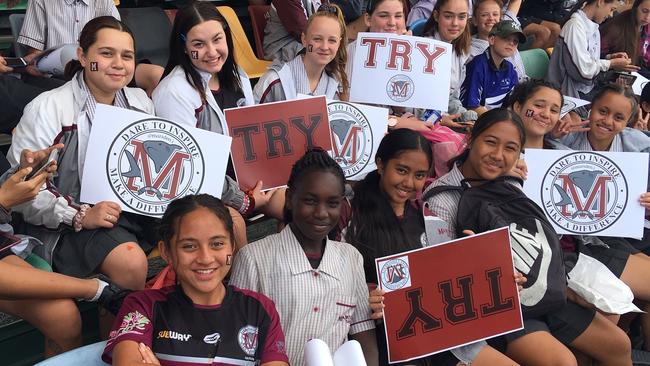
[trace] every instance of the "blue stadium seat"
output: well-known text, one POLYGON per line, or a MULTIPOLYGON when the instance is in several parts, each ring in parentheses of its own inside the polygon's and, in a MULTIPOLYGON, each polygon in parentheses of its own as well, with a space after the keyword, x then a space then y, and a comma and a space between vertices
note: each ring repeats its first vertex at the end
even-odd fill
POLYGON ((420 19, 411 24, 409 28, 414 36, 420 36, 423 34, 425 23, 426 25, 427 19, 420 19))

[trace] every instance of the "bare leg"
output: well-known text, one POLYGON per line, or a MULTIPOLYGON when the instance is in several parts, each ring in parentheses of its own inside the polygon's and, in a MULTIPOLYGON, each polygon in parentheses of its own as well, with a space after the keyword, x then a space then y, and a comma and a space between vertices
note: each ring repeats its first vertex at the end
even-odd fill
POLYGON ((500 352, 489 346, 485 346, 479 353, 475 359, 472 363, 472 366, 491 366, 495 365, 504 366, 514 366, 518 365, 517 363, 500 352))
POLYGON ((561 29, 560 25, 558 23, 547 21, 543 21, 542 20, 541 25, 547 28, 550 32, 546 44, 544 44, 542 48, 545 48, 554 47, 556 41, 560 33, 561 29))
POLYGON ((577 338, 571 344, 571 346, 591 357, 594 361, 594 365, 628 366, 632 366, 631 355, 631 344, 629 338, 620 328, 604 317, 599 313, 597 313, 588 328, 577 338))
POLYGON ((0 261, 0 298, 7 299, 54 299, 77 298, 91 298, 96 294, 98 286, 97 281, 90 279, 80 279, 59 274, 43 271, 32 267, 17 256, 9 256, 0 261))
MULTIPOLYGON (((72 293, 72 297, 81 295, 82 291, 74 290, 74 285, 67 284, 61 285, 56 282, 48 283, 48 279, 41 279, 45 277, 58 278, 63 282, 76 282, 74 278, 35 269, 18 257, 10 256, 0 262, 0 271, 3 275, 0 281, 4 286, 5 277, 13 278, 8 288, 1 285, 3 293, 7 293, 14 297, 24 294, 36 298, 42 298, 37 300, 0 300, 0 311, 22 318, 40 330, 45 335, 45 356, 49 357, 77 347, 81 346, 81 318, 76 306, 72 300, 66 299, 44 299, 48 298, 62 298, 63 294, 56 294, 56 289, 60 286, 62 291, 72 293), (17 277, 25 289, 16 288, 16 281, 17 277)), ((96 291, 97 283, 93 280, 88 280, 88 284, 82 282, 82 286, 94 283, 95 289, 92 294, 96 291)))
POLYGON ((551 32, 549 29, 539 24, 531 23, 524 28, 524 33, 527 37, 530 36, 534 36, 534 42, 532 43, 530 48, 543 48, 548 42, 551 32))
POLYGON ((112 250, 100 266, 100 272, 106 275, 119 286, 126 289, 136 290, 140 290, 144 288, 147 271, 147 259, 145 254, 138 244, 133 242, 127 242, 119 245, 112 250))
POLYGON ((143 89, 147 92, 148 96, 151 97, 154 89, 158 84, 161 78, 164 71, 164 68, 158 65, 141 63, 137 65, 134 76, 135 80, 137 86, 143 89))
POLYGON ((549 333, 544 331, 537 331, 521 337, 513 341, 508 344, 506 354, 511 358, 521 364, 529 366, 577 366, 577 361, 571 351, 549 333))

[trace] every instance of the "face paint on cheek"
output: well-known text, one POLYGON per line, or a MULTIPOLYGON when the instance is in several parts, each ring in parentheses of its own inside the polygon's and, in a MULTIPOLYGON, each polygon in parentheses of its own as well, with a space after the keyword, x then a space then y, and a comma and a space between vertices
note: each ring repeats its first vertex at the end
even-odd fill
POLYGON ((191 51, 191 58, 195 60, 199 59, 198 58, 198 51, 191 51))
POLYGON ((232 263, 232 255, 230 254, 228 254, 226 258, 226 265, 231 265, 232 263))
POLYGON ((534 115, 534 111, 530 109, 527 109, 525 113, 525 116, 528 117, 532 117, 534 115))
POLYGON ((90 71, 96 72, 97 70, 98 72, 98 63, 96 62, 90 62, 90 71))
POLYGON ((309 52, 313 52, 313 45, 309 44, 307 47, 307 51, 309 52))

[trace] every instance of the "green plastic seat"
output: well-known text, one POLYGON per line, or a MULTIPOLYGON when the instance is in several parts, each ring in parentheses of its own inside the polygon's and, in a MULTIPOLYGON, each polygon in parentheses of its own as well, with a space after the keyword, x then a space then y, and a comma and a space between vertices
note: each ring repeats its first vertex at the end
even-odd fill
POLYGON ((536 48, 538 49, 531 49, 519 52, 521 56, 523 62, 526 74, 531 78, 536 79, 541 79, 545 78, 548 70, 549 62, 549 57, 546 51, 542 49, 536 48))

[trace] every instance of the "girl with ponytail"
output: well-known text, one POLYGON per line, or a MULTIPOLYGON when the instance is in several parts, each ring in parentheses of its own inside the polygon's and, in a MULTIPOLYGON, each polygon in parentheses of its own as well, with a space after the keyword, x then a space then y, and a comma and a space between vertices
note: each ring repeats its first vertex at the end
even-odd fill
POLYGON ((348 59, 346 47, 343 41, 347 39, 345 23, 341 9, 335 5, 322 4, 318 9, 308 20, 304 31, 301 36, 301 41, 304 48, 294 59, 286 63, 275 62, 260 79, 254 89, 254 98, 257 103, 264 103, 295 99, 297 94, 324 95, 329 99, 347 100, 349 93, 349 83, 345 68, 348 59))

